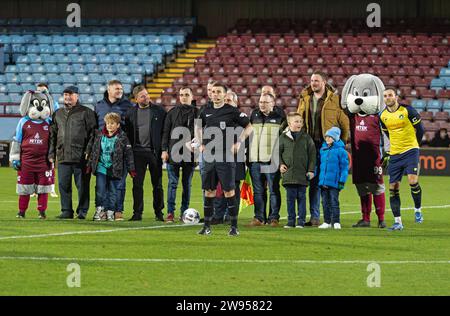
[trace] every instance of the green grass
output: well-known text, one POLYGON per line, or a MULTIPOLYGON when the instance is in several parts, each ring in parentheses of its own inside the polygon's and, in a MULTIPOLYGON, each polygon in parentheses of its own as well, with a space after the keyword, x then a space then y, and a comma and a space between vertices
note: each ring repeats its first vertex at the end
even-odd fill
MULTIPOLYGON (((44 221, 37 220, 35 200, 31 201, 26 220, 16 220, 17 198, 15 191, 16 173, 8 168, 0 168, 0 295, 227 295, 450 295, 450 289, 450 207, 432 208, 426 207, 449 205, 449 177, 422 177, 420 182, 424 192, 423 199, 425 222, 421 225, 414 224, 412 210, 403 211, 404 232, 392 232, 376 229, 352 229, 351 225, 359 219, 359 201, 354 186, 348 183, 341 195, 341 207, 342 215, 342 231, 312 229, 292 230, 267 227, 249 228, 243 227, 252 218, 252 208, 247 209, 240 214, 240 236, 234 239, 227 236, 228 226, 214 226, 212 236, 197 236, 198 226, 178 226, 154 221, 148 175, 147 181, 144 218, 142 222, 115 222, 111 223, 74 220, 59 221, 54 218, 59 212, 59 199, 49 198, 48 220, 44 221), (81 269, 81 288, 69 288, 66 283, 68 275, 67 264, 77 262, 81 269), (369 288, 366 281, 370 273, 367 268, 369 262, 379 262, 381 269, 381 288, 369 288), (82 231, 86 233, 30 238, 4 239, 9 236, 24 236, 82 231), (103 259, 122 258, 126 261, 98 260, 103 259), (100 233, 94 231, 110 229, 115 231, 100 233), (119 228, 131 228, 128 230, 115 230, 119 228)), ((193 184, 192 206, 202 212, 199 174, 195 173, 193 184)), ((412 207, 412 200, 405 178, 401 189, 402 207, 412 207)), ((126 202, 126 219, 132 214, 131 182, 129 181, 126 202)), ((286 217, 286 205, 283 191, 282 217, 286 217)), ((388 225, 392 223, 392 213, 387 211, 386 217, 388 225)), ((92 198, 95 179, 92 179, 92 198)), ((372 213, 375 224, 377 217, 372 213)), ((167 181, 164 175, 164 188, 167 181)), ((94 208, 92 203, 90 217, 94 208)))

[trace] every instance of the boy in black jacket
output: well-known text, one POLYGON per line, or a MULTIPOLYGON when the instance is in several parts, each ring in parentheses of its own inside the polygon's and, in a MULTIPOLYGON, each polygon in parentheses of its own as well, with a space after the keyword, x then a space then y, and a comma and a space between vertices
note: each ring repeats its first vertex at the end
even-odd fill
POLYGON ((88 165, 88 172, 93 172, 96 176, 96 200, 95 198, 96 211, 92 220, 101 220, 106 219, 113 222, 115 218, 124 218, 121 216, 115 216, 115 212, 122 211, 118 209, 119 195, 118 187, 124 172, 123 168, 125 164, 130 174, 134 179, 136 174, 132 149, 126 134, 120 128, 120 115, 116 113, 107 113, 104 119, 105 125, 101 131, 98 131, 95 137, 88 165))

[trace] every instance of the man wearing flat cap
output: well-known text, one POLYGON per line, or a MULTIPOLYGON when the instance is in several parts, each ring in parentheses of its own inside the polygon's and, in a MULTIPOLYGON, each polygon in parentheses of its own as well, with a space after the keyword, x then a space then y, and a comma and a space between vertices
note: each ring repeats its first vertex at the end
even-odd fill
POLYGON ((86 171, 86 163, 88 159, 97 123, 94 111, 80 104, 79 100, 78 89, 76 86, 68 86, 63 90, 64 106, 57 111, 53 113, 52 122, 50 129, 50 139, 49 162, 57 162, 59 188, 61 199, 61 213, 57 218, 64 219, 70 219, 74 218, 74 211, 72 205, 72 177, 73 175, 78 192, 78 206, 76 210, 78 219, 85 219, 89 208, 89 186, 90 176, 86 171))

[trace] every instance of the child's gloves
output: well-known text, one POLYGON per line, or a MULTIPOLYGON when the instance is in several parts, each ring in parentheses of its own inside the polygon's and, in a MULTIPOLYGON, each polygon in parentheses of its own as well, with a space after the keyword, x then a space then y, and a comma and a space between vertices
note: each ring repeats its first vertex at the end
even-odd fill
POLYGON ((89 166, 87 166, 85 170, 85 174, 91 174, 92 172, 92 168, 89 166))
POLYGON ((21 161, 19 160, 13 160, 12 163, 13 168, 16 170, 20 170, 21 165, 21 161))
POLYGON ((338 185, 338 189, 341 190, 344 188, 345 183, 341 182, 339 182, 338 185))
POLYGON ((137 177, 135 176, 137 175, 135 170, 131 170, 130 172, 129 170, 129 175, 133 178, 137 177))

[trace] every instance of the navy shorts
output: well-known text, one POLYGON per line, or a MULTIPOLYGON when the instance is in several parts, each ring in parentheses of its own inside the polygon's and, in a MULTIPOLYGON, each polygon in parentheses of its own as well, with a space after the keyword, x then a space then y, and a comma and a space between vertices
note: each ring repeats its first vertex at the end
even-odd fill
POLYGON ((400 182, 404 174, 408 174, 419 175, 420 170, 419 157, 419 149, 415 148, 408 151, 404 153, 396 155, 392 155, 390 158, 388 168, 389 179, 389 183, 400 182))
POLYGON ((220 181, 223 191, 230 191, 235 189, 235 176, 236 162, 204 162, 203 168, 202 179, 202 189, 207 190, 216 190, 219 181, 220 181))

